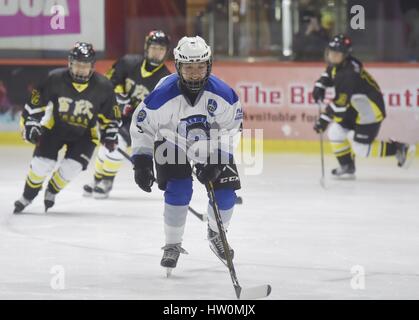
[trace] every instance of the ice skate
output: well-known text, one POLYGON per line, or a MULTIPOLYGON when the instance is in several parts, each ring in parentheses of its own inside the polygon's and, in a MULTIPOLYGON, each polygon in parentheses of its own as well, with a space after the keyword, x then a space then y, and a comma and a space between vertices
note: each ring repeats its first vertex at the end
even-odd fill
MULTIPOLYGON (((223 244, 221 239, 220 234, 214 231, 208 226, 208 235, 209 245, 211 249, 215 254, 223 263, 227 265, 227 261, 225 252, 223 244)), ((233 260, 234 256, 234 250, 230 247, 229 247, 231 259, 233 260)))
POLYGON ((31 201, 27 199, 22 196, 21 198, 16 201, 15 201, 14 205, 15 207, 13 213, 16 214, 21 212, 33 201, 31 201))
POLYGON ((355 165, 353 164, 345 164, 347 165, 342 165, 341 167, 333 169, 331 173, 334 178, 340 180, 354 180, 355 178, 355 165))
POLYGON ((412 163, 413 160, 415 156, 416 151, 416 147, 413 143, 412 145, 401 143, 395 142, 397 146, 397 150, 395 155, 398 162, 398 166, 404 169, 408 169, 412 163))
POLYGON ((164 251, 162 259, 160 263, 162 267, 166 268, 166 277, 170 277, 172 270, 176 267, 180 254, 188 254, 186 250, 181 247, 181 243, 177 243, 179 244, 168 244, 161 248, 164 250, 164 251))
POLYGON ((112 189, 113 184, 113 180, 107 179, 103 179, 94 187, 93 192, 93 197, 96 199, 104 199, 109 197, 109 194, 112 189))
POLYGON ((87 184, 86 183, 83 187, 83 196, 86 197, 92 197, 93 195, 93 191, 94 189, 100 181, 101 180, 98 180, 94 179, 91 183, 87 184))
POLYGON ((47 210, 53 207, 55 203, 55 198, 56 194, 53 193, 47 189, 45 193, 44 200, 45 212, 49 211, 47 210))

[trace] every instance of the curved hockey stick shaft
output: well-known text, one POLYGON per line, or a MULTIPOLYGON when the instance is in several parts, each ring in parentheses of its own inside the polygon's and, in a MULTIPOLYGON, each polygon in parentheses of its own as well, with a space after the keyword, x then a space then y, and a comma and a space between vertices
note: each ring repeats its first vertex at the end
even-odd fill
POLYGON ((238 299, 253 299, 265 297, 269 295, 271 291, 271 285, 264 285, 256 287, 250 288, 242 288, 239 283, 235 270, 227 240, 226 234, 218 206, 216 202, 214 190, 212 182, 209 182, 206 186, 212 207, 213 207, 214 214, 221 239, 226 257, 227 265, 235 291, 236 295, 238 299))

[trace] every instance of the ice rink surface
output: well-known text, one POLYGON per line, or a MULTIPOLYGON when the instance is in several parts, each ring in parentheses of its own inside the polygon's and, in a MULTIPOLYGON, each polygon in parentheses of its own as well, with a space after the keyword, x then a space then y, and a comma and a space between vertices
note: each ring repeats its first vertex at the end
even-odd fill
MULTIPOLYGON (((357 160, 357 181, 336 181, 327 179, 327 191, 319 186, 320 170, 319 155, 264 154, 262 174, 256 176, 242 175, 242 189, 238 193, 244 200, 243 205, 236 206, 228 236, 229 242, 235 250, 235 265, 240 284, 245 287, 269 283, 273 286, 269 299, 419 299, 419 161, 415 161, 409 171, 396 168, 395 159, 375 159, 357 160)), ((56 205, 46 215, 43 211, 43 192, 21 215, 12 215, 13 203, 21 195, 31 156, 31 149, 24 147, 0 147, 0 299, 236 299, 228 271, 209 249, 206 237, 206 225, 191 214, 188 217, 183 246, 190 254, 181 256, 171 278, 167 279, 164 271, 159 265, 164 244, 163 223, 163 193, 156 188, 152 194, 145 194, 135 185, 130 164, 125 163, 115 182, 111 197, 105 201, 82 197, 82 186, 92 178, 92 165, 57 196, 56 205)), ((207 202, 204 188, 195 181, 191 206, 200 211, 206 211, 207 202)), ((326 157, 327 173, 337 164, 332 157, 326 157)))

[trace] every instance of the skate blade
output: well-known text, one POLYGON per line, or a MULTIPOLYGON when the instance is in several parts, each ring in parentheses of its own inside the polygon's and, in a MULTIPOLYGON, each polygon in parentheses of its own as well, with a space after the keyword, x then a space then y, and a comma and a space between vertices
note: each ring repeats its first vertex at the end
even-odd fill
POLYGON ((338 176, 332 175, 332 179, 334 180, 338 180, 347 181, 355 180, 356 178, 355 174, 343 174, 345 175, 338 176))
POLYGON ((174 268, 171 268, 167 267, 166 270, 166 277, 169 278, 172 274, 172 272, 174 268))
POLYGON ((92 192, 88 192, 84 191, 83 193, 83 197, 90 198, 94 195, 93 194, 92 192))
POLYGON ((414 145, 410 145, 407 152, 406 160, 402 167, 403 169, 408 170, 411 165, 415 157, 416 153, 416 146, 414 145))
POLYGON ((109 196, 109 194, 104 194, 94 193, 93 196, 94 199, 107 199, 109 196))
POLYGON ((45 211, 43 212, 47 213, 48 210, 52 208, 55 204, 55 202, 47 201, 45 201, 44 204, 44 209, 45 211))
POLYGON ((15 208, 13 212, 13 214, 19 214, 23 212, 24 208, 22 209, 17 209, 15 208))

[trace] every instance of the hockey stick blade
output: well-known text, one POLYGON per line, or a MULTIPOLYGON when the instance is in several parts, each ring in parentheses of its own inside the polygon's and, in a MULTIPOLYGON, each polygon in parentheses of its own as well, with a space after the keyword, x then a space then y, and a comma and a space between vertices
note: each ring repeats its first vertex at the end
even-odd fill
POLYGON ((204 222, 206 222, 208 219, 207 214, 202 214, 197 211, 191 207, 189 205, 188 210, 193 214, 199 219, 204 222))
POLYGON ((236 199, 235 204, 243 204, 243 200, 241 196, 238 196, 236 199))
POLYGON ((257 299, 266 297, 270 295, 271 291, 271 286, 269 285, 262 285, 258 286, 249 288, 236 287, 236 292, 238 299, 245 300, 257 299))

